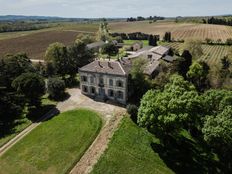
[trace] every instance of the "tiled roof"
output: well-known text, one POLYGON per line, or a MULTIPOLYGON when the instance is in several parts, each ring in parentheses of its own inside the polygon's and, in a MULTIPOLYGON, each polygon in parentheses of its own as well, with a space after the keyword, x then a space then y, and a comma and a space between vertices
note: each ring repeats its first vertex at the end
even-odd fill
POLYGON ((144 73, 148 75, 152 75, 152 74, 156 69, 157 71, 157 69, 159 66, 160 62, 158 61, 151 61, 153 62, 149 62, 149 64, 145 67, 144 72, 144 73))
POLYGON ((79 71, 85 71, 89 72, 100 73, 116 75, 127 75, 127 71, 124 70, 124 66, 118 61, 107 61, 95 60, 89 64, 79 69, 79 71))
POLYGON ((172 62, 176 59, 173 57, 168 55, 164 57, 161 59, 168 61, 168 62, 172 62))
POLYGON ((170 49, 170 48, 163 46, 156 46, 158 47, 153 47, 155 48, 150 49, 150 51, 163 56, 166 54, 167 54, 167 53, 170 49))
POLYGON ((88 50, 89 49, 92 49, 98 47, 100 47, 106 44, 106 43, 102 41, 97 41, 99 42, 95 42, 87 45, 88 50))

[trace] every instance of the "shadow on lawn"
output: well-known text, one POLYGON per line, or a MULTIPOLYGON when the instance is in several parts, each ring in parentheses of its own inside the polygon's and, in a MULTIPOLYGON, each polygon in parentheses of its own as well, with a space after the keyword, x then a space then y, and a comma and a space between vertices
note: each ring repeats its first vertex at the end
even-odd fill
POLYGON ((210 152, 210 151, 208 147, 204 147, 198 143, 196 143, 184 137, 181 137, 178 142, 173 138, 170 141, 169 145, 164 146, 160 144, 152 143, 151 146, 154 151, 159 154, 160 158, 165 162, 168 167, 178 174, 204 174, 208 173, 212 174, 217 173, 222 173, 220 170, 221 166, 219 162, 214 159, 214 154, 210 152))

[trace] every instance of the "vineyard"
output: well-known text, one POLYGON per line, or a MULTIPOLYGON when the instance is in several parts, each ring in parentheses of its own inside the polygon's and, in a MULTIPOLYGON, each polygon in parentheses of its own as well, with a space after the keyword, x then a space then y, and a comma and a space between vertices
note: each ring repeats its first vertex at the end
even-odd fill
MULTIPOLYGON (((227 55, 230 47, 229 46, 215 45, 202 45, 203 53, 205 54, 199 59, 206 60, 209 65, 214 66, 220 63, 220 59, 227 55)), ((163 45, 172 47, 173 48, 179 51, 183 50, 182 47, 183 47, 183 43, 175 42, 171 42, 173 43, 162 43, 163 45)))
POLYGON ((228 38, 232 38, 232 27, 220 25, 199 24, 193 23, 176 23, 172 21, 164 21, 160 22, 150 23, 146 21, 144 22, 145 21, 141 22, 120 22, 110 23, 110 28, 112 32, 122 32, 126 33, 137 32, 141 32, 149 34, 157 34, 163 37, 164 33, 167 32, 171 32, 172 34, 172 39, 176 40, 177 41, 184 40, 190 38, 194 38, 199 39, 203 41, 207 38, 211 39, 216 42, 225 42, 228 38))

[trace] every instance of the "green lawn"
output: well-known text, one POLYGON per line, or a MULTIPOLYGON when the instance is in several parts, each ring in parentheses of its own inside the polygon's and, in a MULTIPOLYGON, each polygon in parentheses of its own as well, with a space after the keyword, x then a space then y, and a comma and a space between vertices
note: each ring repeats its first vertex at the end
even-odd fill
POLYGON ((114 135, 110 143, 108 148, 105 153, 101 158, 94 168, 91 174, 166 174, 173 173, 165 164, 162 160, 157 153, 154 152, 151 146, 152 142, 158 143, 160 142, 156 139, 149 133, 143 129, 140 128, 132 122, 129 118, 125 117, 123 120, 121 125, 118 130, 114 135))
MULTIPOLYGON (((138 40, 124 40, 124 42, 123 40, 124 44, 132 45, 134 43, 140 41, 138 40)), ((143 46, 148 46, 148 40, 140 40, 143 42, 143 46)))
POLYGON ((97 113, 88 110, 84 110, 80 109, 63 113, 43 123, 35 129, 28 135, 20 141, 15 145, 0 158, 0 174, 3 170, 7 174, 38 174, 45 173, 54 174, 58 173, 60 174, 67 173, 73 167, 96 137, 101 127, 101 119, 97 113))

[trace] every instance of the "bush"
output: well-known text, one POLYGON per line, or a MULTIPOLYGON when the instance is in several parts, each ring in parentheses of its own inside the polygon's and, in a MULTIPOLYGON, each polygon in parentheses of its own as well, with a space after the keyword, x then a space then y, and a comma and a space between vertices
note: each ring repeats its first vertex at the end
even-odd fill
POLYGON ((48 91, 49 97, 53 99, 58 100, 63 98, 65 93, 65 82, 62 80, 58 78, 50 78, 48 81, 48 91))
POLYGON ((137 106, 132 104, 128 104, 127 106, 127 110, 128 114, 132 115, 131 116, 131 119, 135 122, 137 122, 137 118, 138 108, 137 106))

